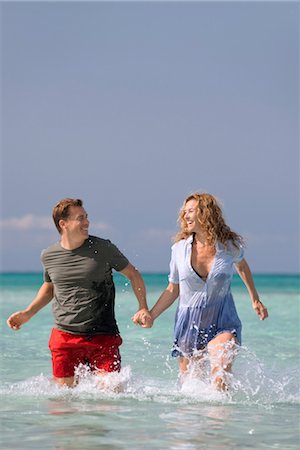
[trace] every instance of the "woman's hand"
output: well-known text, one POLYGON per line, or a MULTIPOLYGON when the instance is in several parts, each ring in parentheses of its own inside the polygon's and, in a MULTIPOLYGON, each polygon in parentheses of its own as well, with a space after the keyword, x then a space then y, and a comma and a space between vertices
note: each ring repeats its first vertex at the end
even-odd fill
POLYGON ((134 323, 143 327, 144 328, 151 328, 153 324, 153 320, 149 310, 148 310, 144 308, 137 311, 137 312, 132 318, 133 323, 134 323))
POLYGON ((253 308, 261 320, 265 320, 268 316, 268 312, 267 309, 259 299, 255 300, 252 303, 253 308))

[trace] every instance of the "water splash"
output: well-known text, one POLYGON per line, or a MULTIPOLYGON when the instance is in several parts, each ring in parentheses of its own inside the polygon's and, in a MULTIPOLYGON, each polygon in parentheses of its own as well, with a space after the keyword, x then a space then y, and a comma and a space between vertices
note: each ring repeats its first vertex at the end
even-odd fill
MULTIPOLYGON (((79 366, 75 372, 79 382, 75 388, 61 387, 55 384, 51 378, 42 374, 13 384, 7 383, 0 384, 0 395, 5 396, 50 398, 91 399, 108 399, 112 400, 123 398, 139 401, 151 401, 165 403, 195 403, 240 404, 259 405, 270 407, 282 403, 300 403, 299 374, 299 369, 267 369, 254 353, 249 351, 246 347, 241 347, 234 363, 233 373, 229 375, 229 391, 225 393, 217 391, 212 384, 209 374, 210 370, 208 358, 203 358, 201 374, 198 367, 182 380, 177 377, 170 368, 168 356, 154 375, 133 374, 130 366, 123 367, 120 372, 110 373, 102 377, 94 376, 86 366, 79 366)), ((150 353, 150 346, 145 342, 146 346, 150 353)))

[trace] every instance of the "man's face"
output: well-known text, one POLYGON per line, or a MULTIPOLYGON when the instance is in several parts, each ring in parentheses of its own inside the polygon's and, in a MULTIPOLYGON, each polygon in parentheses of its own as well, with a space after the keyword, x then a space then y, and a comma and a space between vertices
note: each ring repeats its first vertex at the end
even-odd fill
POLYGON ((89 222, 87 213, 83 207, 75 206, 71 206, 69 209, 69 217, 61 222, 62 233, 64 233, 74 240, 84 240, 88 238, 88 234, 89 222))

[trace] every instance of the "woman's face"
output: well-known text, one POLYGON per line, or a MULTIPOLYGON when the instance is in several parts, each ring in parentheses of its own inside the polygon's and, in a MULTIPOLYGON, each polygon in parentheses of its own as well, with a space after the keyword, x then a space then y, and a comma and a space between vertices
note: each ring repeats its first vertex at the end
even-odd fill
POLYGON ((191 199, 185 204, 183 217, 185 221, 187 231, 191 233, 196 232, 201 230, 200 224, 197 216, 198 212, 198 203, 195 199, 191 199))

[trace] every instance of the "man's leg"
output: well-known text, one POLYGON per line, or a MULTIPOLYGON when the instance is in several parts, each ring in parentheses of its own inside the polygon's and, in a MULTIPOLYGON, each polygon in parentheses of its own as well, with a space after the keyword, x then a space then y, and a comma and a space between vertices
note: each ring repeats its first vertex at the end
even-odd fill
POLYGON ((74 377, 64 377, 62 378, 54 377, 54 380, 58 385, 70 387, 74 387, 74 377))
POLYGON ((122 389, 119 383, 115 385, 112 380, 106 377, 109 373, 116 372, 120 372, 121 368, 121 357, 119 347, 122 343, 122 339, 120 336, 98 335, 91 340, 91 344, 96 346, 94 350, 89 358, 89 360, 94 371, 95 375, 99 377, 99 387, 105 389, 109 388, 116 392, 120 392, 122 389))
POLYGON ((81 353, 82 353, 75 336, 61 331, 62 330, 53 329, 49 341, 49 347, 52 357, 52 368, 54 381, 59 385, 64 386, 73 387, 75 383, 74 372, 75 374, 75 368, 81 361, 81 353))

